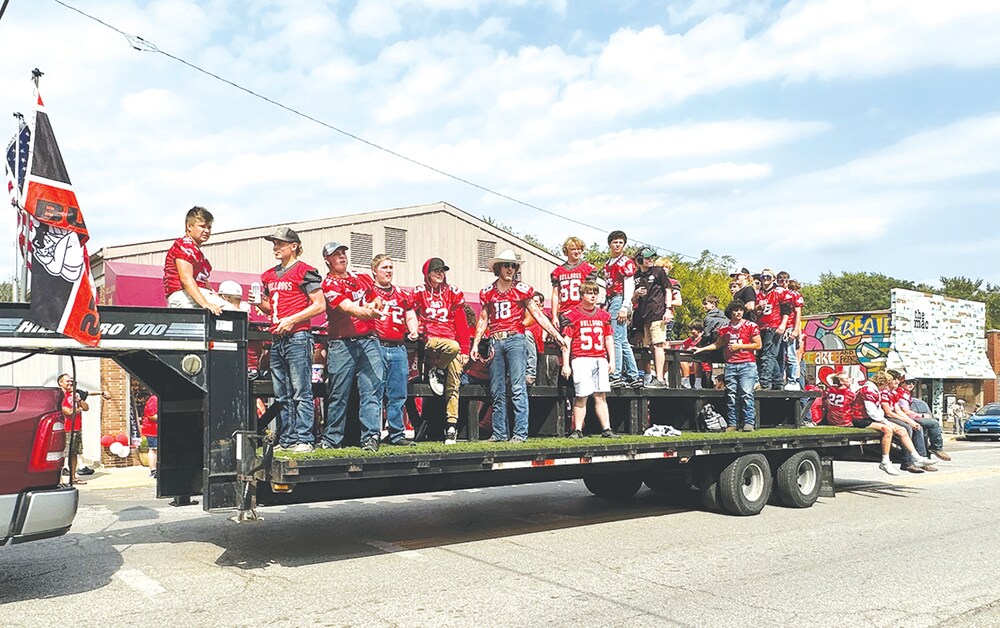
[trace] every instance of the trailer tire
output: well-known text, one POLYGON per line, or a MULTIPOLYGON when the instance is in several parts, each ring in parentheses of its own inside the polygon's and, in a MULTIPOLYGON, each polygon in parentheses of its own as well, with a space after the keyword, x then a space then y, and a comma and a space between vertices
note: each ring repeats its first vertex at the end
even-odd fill
POLYGON ((765 506, 769 498, 772 486, 772 473, 766 456, 759 453, 753 453, 740 456, 724 467, 719 476, 719 495, 725 512, 739 516, 750 516, 758 514, 765 506))
POLYGON ((615 474, 613 475, 601 475, 584 478, 584 484, 591 493, 598 497, 613 501, 625 501, 632 498, 639 490, 643 483, 642 477, 634 474, 615 474))
POLYGON ((699 491, 702 505, 707 511, 719 513, 725 511, 719 495, 720 468, 716 465, 705 465, 695 470, 694 475, 695 485, 699 491))
POLYGON ((809 450, 797 452, 779 465, 775 474, 776 488, 775 492, 782 505, 792 508, 808 508, 816 502, 819 496, 821 485, 821 463, 819 455, 815 451, 809 450))

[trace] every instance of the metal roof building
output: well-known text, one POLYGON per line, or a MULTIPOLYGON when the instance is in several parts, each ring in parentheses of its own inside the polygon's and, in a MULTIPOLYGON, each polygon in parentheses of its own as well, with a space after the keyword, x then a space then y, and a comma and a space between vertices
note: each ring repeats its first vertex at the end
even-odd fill
MULTIPOLYGON (((203 249, 213 268, 212 285, 219 283, 214 271, 258 274, 275 264, 270 242, 262 239, 278 226, 289 226, 300 234, 304 249, 302 259, 325 274, 326 267, 320 252, 326 241, 337 241, 349 246, 349 259, 352 270, 370 272, 370 263, 373 256, 385 251, 395 260, 396 284, 407 287, 423 282, 421 267, 429 257, 441 257, 450 268, 447 281, 468 293, 476 293, 495 278, 486 262, 504 249, 512 249, 523 258, 522 279, 548 298, 551 293, 550 272, 563 260, 444 201, 432 204, 332 217, 324 219, 215 232, 203 249)), ((104 247, 90 257, 96 285, 104 285, 106 262, 116 262, 162 267, 166 253, 176 238, 183 234, 179 231, 168 239, 104 247)), ((182 213, 178 218, 178 225, 184 220, 182 213)))

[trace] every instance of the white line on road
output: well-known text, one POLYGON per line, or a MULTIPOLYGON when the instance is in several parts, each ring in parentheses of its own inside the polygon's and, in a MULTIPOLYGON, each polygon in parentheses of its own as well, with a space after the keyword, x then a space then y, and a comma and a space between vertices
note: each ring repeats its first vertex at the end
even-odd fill
POLYGON ((152 598, 166 591, 157 581, 148 576, 138 569, 124 569, 124 568, 115 573, 115 577, 122 581, 126 585, 148 597, 152 598))

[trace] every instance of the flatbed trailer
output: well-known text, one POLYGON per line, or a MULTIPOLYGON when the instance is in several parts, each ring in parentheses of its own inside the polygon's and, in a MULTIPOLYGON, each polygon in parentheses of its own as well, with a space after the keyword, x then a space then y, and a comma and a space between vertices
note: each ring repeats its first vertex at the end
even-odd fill
MULTIPOLYGON (((634 496, 644 483, 653 490, 685 493, 697 490, 706 508, 735 515, 756 515, 771 498, 792 507, 808 507, 821 495, 833 495, 833 460, 877 460, 878 433, 871 430, 803 427, 802 400, 816 394, 796 391, 761 391, 757 396, 760 429, 751 433, 701 433, 696 414, 704 403, 724 403, 724 391, 679 389, 615 390, 608 397, 614 425, 624 436, 618 440, 589 437, 580 440, 566 439, 565 403, 571 393, 568 384, 546 375, 529 392, 531 423, 528 443, 484 443, 475 407, 489 402, 487 386, 473 385, 462 387, 462 439, 456 446, 424 441, 414 448, 386 447, 371 454, 354 447, 303 454, 276 452, 264 426, 277 409, 273 404, 262 421, 252 411, 252 398, 268 393, 269 383, 247 380, 247 316, 237 311, 216 317, 204 310, 116 307, 100 307, 103 337, 98 347, 90 348, 38 328, 26 320, 27 304, 0 305, 0 348, 4 350, 110 357, 159 395, 160 405, 157 497, 173 497, 180 506, 199 494, 207 511, 238 510, 238 520, 255 518, 255 506, 299 503, 573 479, 582 479, 591 493, 612 500, 634 496), (680 437, 642 437, 648 424, 666 424, 685 431, 680 437)), ((411 384, 411 396, 424 398, 422 419, 429 424, 432 416, 443 416, 440 398, 434 397, 425 385, 411 384)))

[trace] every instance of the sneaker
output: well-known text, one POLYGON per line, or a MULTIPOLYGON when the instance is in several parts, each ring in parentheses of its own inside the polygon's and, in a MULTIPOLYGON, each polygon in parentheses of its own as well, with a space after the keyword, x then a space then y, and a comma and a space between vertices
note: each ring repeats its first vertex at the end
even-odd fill
POLYGON ((924 470, 918 466, 911 464, 905 464, 900 466, 900 470, 909 472, 915 474, 920 474, 924 472, 924 470))
POLYGON ((363 451, 373 453, 378 451, 379 447, 379 441, 377 437, 372 437, 367 440, 361 447, 363 451))
POLYGON ((613 439, 617 439, 621 437, 609 428, 602 431, 601 436, 602 438, 613 439))
POLYGON ((95 473, 94 469, 87 466, 85 466, 77 469, 77 475, 84 476, 92 475, 95 473))
POLYGON ((416 446, 416 442, 407 438, 403 437, 389 443, 389 444, 393 446, 398 446, 409 447, 416 446))
POLYGON ((523 437, 517 436, 512 436, 509 441, 511 443, 525 443, 527 439, 523 437))
POLYGON ((536 378, 535 376, 529 376, 531 375, 527 376, 526 375, 525 381, 526 385, 531 386, 535 384, 536 378))
POLYGON ((943 461, 951 461, 952 459, 950 455, 942 451, 931 451, 930 454, 938 458, 943 461))
POLYGON ((442 396, 444 392, 445 372, 439 368, 435 368, 430 371, 428 378, 428 383, 433 393, 438 396, 442 396))
POLYGON ((919 467, 924 468, 931 466, 934 462, 929 458, 920 458, 913 461, 914 465, 919 467))
POLYGON ((69 470, 65 468, 63 468, 62 471, 62 475, 65 476, 69 476, 69 470))
POLYGON ((667 384, 661 380, 657 378, 653 378, 647 386, 651 389, 660 389, 667 388, 667 384))
POLYGON ((811 421, 807 420, 802 423, 800 427, 807 428, 813 428, 817 427, 817 425, 811 421))
POLYGON ((508 439, 504 438, 499 438, 494 436, 490 436, 492 437, 488 440, 488 442, 499 443, 503 443, 508 442, 508 439))
POLYGON ((609 383, 612 389, 616 389, 621 388, 625 386, 625 382, 620 375, 611 375, 609 379, 609 383))
POLYGON ((444 444, 449 445, 456 444, 457 440, 457 428, 454 426, 449 426, 445 432, 444 444))
POLYGON ((798 382, 790 382, 784 385, 784 390, 789 391, 797 391, 802 390, 798 382))
POLYGON ((681 387, 685 389, 691 389, 692 387, 691 383, 688 378, 683 378, 681 382, 681 387))
POLYGON ((316 445, 316 449, 325 450, 330 450, 341 449, 344 447, 341 445, 337 445, 329 443, 325 441, 320 441, 320 443, 316 445))
POLYGON ((568 436, 568 438, 575 439, 579 439, 583 437, 583 434, 581 430, 573 430, 568 436))
POLYGON ((289 451, 292 453, 308 453, 314 451, 313 445, 308 443, 299 443, 294 445, 287 449, 289 451))
POLYGON ((150 470, 150 477, 153 479, 157 479, 157 472, 156 470, 152 470, 151 472, 150 470))
POLYGON ((879 463, 879 469, 889 475, 894 476, 899 476, 899 471, 891 464, 883 463, 879 463))
POLYGON ((727 426, 725 430, 727 432, 734 432, 738 431, 738 428, 735 426, 727 426))
POLYGON ((645 385, 643 380, 641 377, 637 377, 629 382, 628 384, 631 388, 635 389, 639 389, 644 388, 645 385))
POLYGON ((742 429, 743 432, 754 432, 756 427, 752 424, 745 424, 742 429))

